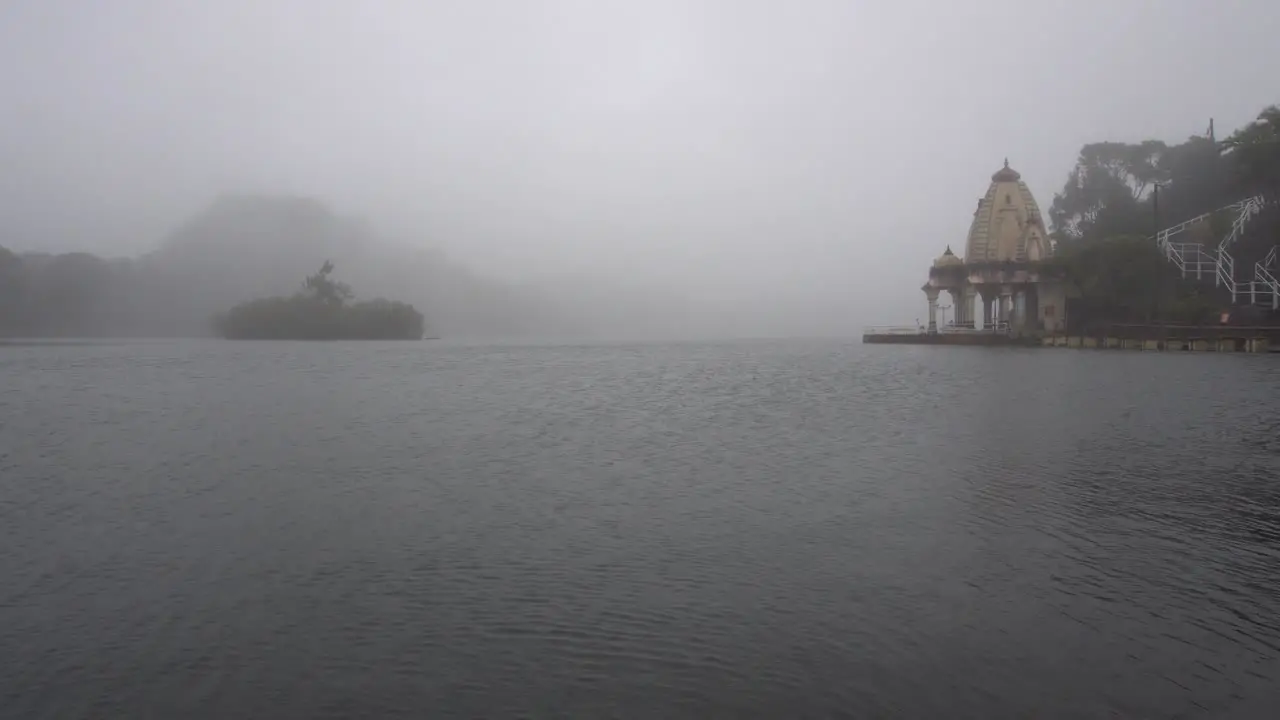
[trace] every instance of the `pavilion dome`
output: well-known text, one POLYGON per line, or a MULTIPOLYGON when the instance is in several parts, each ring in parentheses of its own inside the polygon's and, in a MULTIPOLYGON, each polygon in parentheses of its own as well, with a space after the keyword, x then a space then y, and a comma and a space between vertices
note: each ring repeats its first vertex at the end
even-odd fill
POLYGON ((941 267, 959 265, 963 264, 963 261, 953 253, 948 244, 943 254, 936 258, 933 262, 933 267, 941 267))
POLYGON ((986 193, 978 202, 965 246, 965 262, 988 262, 997 261, 1030 262, 1047 258, 1053 253, 1042 214, 1034 197, 1019 173, 1010 168, 1006 159, 1003 167, 994 173, 986 193))

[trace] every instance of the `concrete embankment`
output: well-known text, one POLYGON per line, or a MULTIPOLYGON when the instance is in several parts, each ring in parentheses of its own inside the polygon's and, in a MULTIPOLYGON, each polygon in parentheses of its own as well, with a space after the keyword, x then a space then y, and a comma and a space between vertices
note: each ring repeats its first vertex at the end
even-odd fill
POLYGON ((1116 325, 1094 332, 1079 334, 1051 334, 1042 336, 1039 341, 1043 346, 1091 349, 1120 349, 1158 351, 1241 352, 1259 353, 1280 351, 1280 327, 1268 326, 1166 326, 1116 325))
POLYGON ((953 331, 936 333, 869 330, 863 334, 863 342, 870 344, 892 344, 1004 347, 1059 347, 1089 349, 1118 349, 1156 351, 1170 351, 1280 353, 1280 326, 1188 326, 1114 325, 1081 333, 1015 334, 976 331, 964 332, 953 331))

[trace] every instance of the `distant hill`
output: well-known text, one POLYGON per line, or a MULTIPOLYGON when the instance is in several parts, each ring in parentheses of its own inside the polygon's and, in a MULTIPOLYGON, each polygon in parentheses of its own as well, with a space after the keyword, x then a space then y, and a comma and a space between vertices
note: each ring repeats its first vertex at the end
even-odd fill
POLYGON ((331 260, 342 269, 345 281, 371 294, 399 298, 420 308, 427 317, 429 331, 445 336, 507 336, 542 332, 553 323, 536 298, 477 276, 433 249, 399 244, 380 237, 368 223, 336 214, 317 200, 284 196, 224 196, 169 235, 157 250, 139 259, 139 265, 166 283, 166 294, 186 288, 184 302, 173 310, 175 323, 185 324, 190 316, 200 316, 249 298, 295 291, 298 281, 323 260, 331 260))
POLYGON ((428 334, 450 337, 502 337, 573 333, 579 331, 535 292, 517 289, 479 277, 431 249, 394 243, 381 237, 365 222, 336 214, 319 201, 298 196, 224 196, 171 232, 154 251, 132 260, 106 260, 87 253, 18 255, 0 248, 0 277, 7 279, 0 291, 0 335, 59 336, 187 336, 212 334, 210 320, 215 313, 252 298, 288 294, 298 289, 299 280, 327 259, 343 269, 343 279, 371 297, 394 297, 418 307, 427 317, 428 334))

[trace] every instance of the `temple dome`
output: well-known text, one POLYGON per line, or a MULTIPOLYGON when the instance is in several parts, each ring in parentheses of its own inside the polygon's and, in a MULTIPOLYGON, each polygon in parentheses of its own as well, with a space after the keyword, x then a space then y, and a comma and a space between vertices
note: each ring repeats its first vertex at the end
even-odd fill
POLYGON ((939 267, 961 265, 963 261, 954 254, 948 244, 943 254, 933 261, 933 267, 939 267))
POLYGON ((1006 159, 1003 167, 992 175, 991 182, 1018 182, 1021 178, 1021 174, 1010 168, 1006 159))
POLYGON ((1006 159, 1003 167, 994 173, 986 193, 978 202, 965 247, 965 262, 989 262, 998 261, 1027 262, 1045 259, 1051 255, 1052 249, 1040 210, 1028 187, 1018 172, 1009 167, 1006 159))

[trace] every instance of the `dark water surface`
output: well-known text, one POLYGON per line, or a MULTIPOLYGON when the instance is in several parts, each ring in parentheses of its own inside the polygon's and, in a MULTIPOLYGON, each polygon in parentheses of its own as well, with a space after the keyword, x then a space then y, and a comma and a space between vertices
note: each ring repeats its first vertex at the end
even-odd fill
POLYGON ((471 347, 442 344, 234 344, 187 342, 0 348, 0 715, 17 718, 674 717, 1275 717, 1280 692, 1280 357, 883 347, 833 342, 754 342, 644 346, 471 347))

